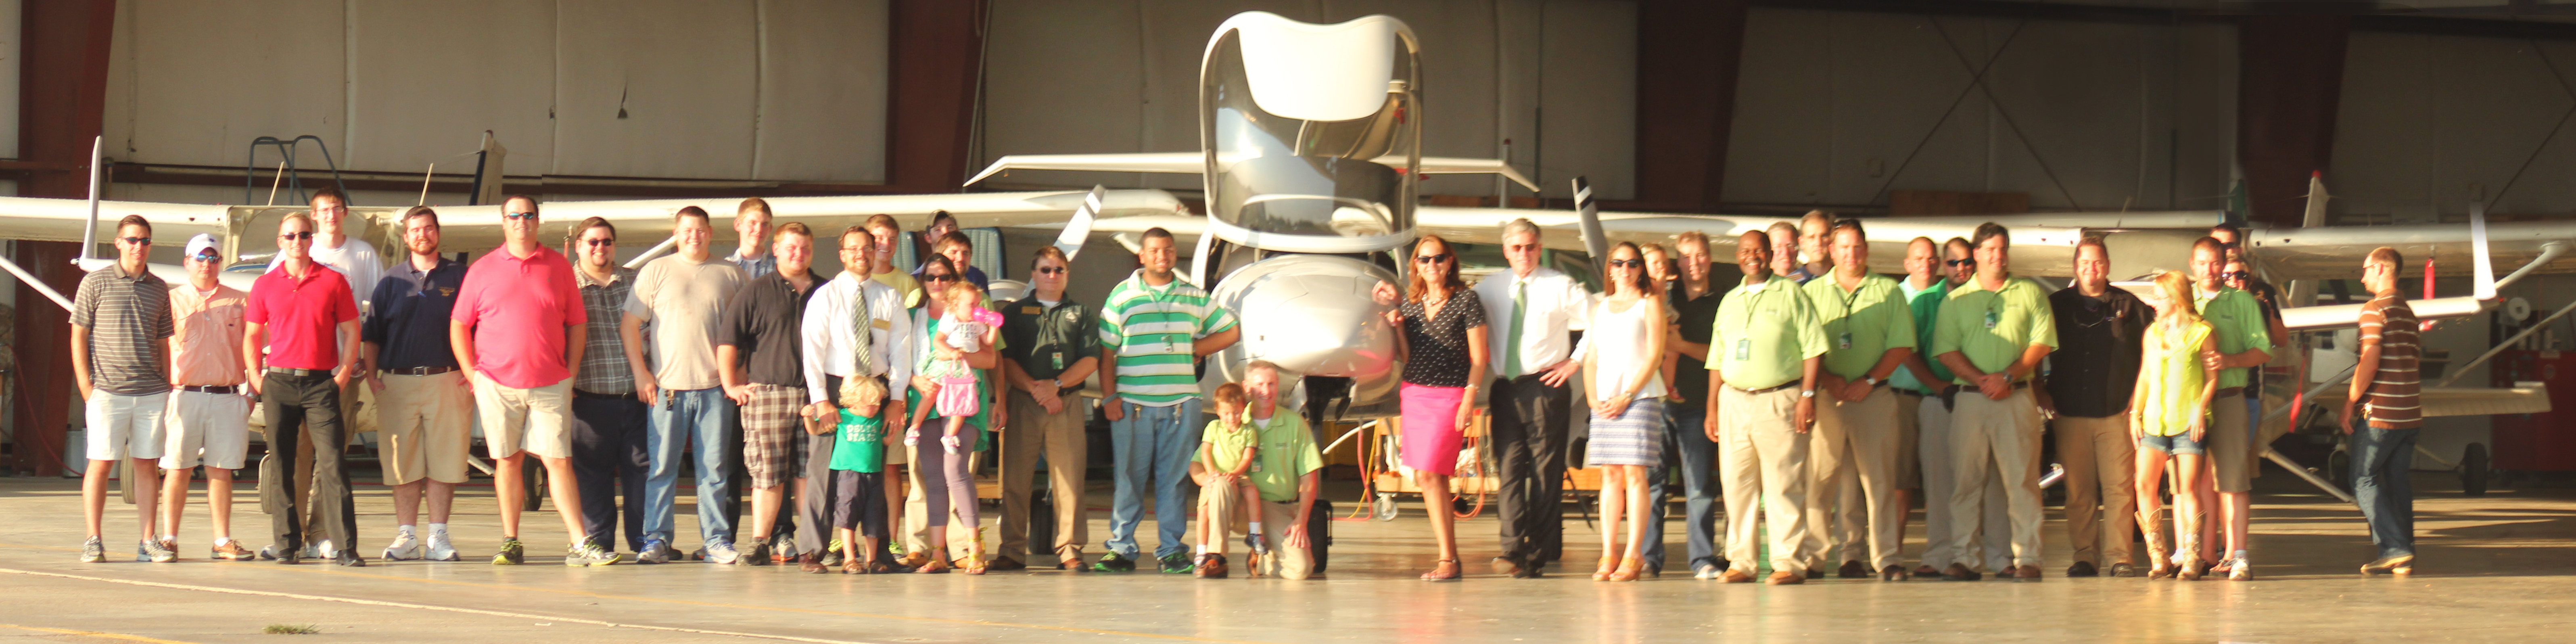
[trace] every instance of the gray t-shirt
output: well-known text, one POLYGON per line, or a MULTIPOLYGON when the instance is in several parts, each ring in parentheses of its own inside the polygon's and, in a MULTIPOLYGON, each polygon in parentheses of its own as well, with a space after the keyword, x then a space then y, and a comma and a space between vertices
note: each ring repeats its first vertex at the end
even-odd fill
POLYGON ((632 295, 623 310, 643 320, 648 363, 661 389, 682 391, 712 388, 722 384, 714 351, 719 339, 721 313, 746 281, 743 271, 726 261, 712 257, 703 262, 691 262, 677 254, 649 261, 636 275, 632 295))

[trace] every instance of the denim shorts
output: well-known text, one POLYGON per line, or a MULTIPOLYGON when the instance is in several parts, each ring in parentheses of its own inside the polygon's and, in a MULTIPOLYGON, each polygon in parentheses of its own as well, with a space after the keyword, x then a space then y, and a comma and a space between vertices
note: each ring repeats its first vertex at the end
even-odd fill
POLYGON ((2207 451, 2201 443, 2192 439, 2187 431, 2183 433, 2169 436, 2162 436, 2150 434, 2142 436, 2140 440, 2141 447, 2171 454, 2205 455, 2207 451))

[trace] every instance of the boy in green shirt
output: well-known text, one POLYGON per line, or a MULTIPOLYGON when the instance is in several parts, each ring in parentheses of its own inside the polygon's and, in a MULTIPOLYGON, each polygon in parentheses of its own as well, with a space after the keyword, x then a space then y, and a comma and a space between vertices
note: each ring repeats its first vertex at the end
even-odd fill
POLYGON ((1201 487, 1200 538, 1196 542, 1195 575, 1201 578, 1225 578, 1228 566, 1221 551, 1211 552, 1211 545, 1223 542, 1229 528, 1246 532, 1246 544, 1255 555, 1267 554, 1268 548, 1262 537, 1260 520, 1247 521, 1240 509, 1258 508, 1260 503, 1259 490, 1247 478, 1259 467, 1255 455, 1259 438, 1254 427, 1246 421, 1247 394, 1240 384, 1226 383, 1213 392, 1219 418, 1206 426, 1199 454, 1191 467, 1191 476, 1201 487))
MULTIPOLYGON (((834 543, 840 544, 844 574, 863 574, 909 572, 889 562, 876 559, 880 544, 888 537, 887 504, 883 502, 886 428, 878 413, 886 395, 886 388, 873 377, 846 377, 839 388, 838 437, 829 466, 834 487, 832 517, 835 535, 834 543)), ((809 421, 809 431, 819 434, 833 432, 818 421, 809 421)))

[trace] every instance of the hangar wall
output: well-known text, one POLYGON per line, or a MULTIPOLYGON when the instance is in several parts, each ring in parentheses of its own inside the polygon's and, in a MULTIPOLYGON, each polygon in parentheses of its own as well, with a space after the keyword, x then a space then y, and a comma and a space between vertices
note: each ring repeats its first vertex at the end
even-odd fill
POLYGON ((2333 212, 2367 222, 2421 223, 2465 220, 2469 201, 2490 201, 2490 214, 2567 216, 2576 212, 2576 184, 2566 180, 2576 173, 2576 131, 2559 130, 2576 99, 2576 42, 2358 32, 2352 34, 2329 187, 2337 196, 2333 212))

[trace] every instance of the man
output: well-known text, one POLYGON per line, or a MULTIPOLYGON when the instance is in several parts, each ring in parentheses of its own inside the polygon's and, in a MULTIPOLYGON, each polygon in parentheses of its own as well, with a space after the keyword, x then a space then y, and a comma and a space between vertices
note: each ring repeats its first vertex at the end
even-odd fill
POLYGON ((771 539, 790 482, 801 489, 808 478, 801 449, 806 442, 799 419, 809 395, 802 362, 802 323, 815 283, 810 272, 812 233, 799 221, 780 227, 773 249, 778 271, 747 281, 723 310, 718 329, 716 359, 725 395, 739 407, 745 469, 753 496, 751 545, 737 563, 757 566, 773 564, 771 539))
MULTIPOLYGON (((919 305, 922 290, 917 279, 910 273, 899 270, 895 264, 897 245, 902 241, 902 229, 891 215, 877 214, 870 217, 864 225, 873 240, 870 250, 870 262, 875 272, 870 278, 894 289, 903 296, 902 305, 907 308, 919 305)), ((901 464, 896 454, 890 451, 888 457, 898 459, 889 464, 901 464)))
POLYGON ((2419 367, 2420 349, 2417 318, 2396 284, 2403 257, 2393 248, 2381 247, 2370 252, 2363 267, 2363 284, 2374 296, 2362 309, 2359 332, 2358 361, 2337 421, 2350 440, 2356 500, 2364 514, 2378 556, 2360 569, 2365 575, 2378 573, 2411 574, 2414 551, 2413 495, 2408 472, 2421 424, 2419 367), (2365 426, 2357 429, 2353 423, 2357 406, 2365 426))
MULTIPOLYGON (((323 187, 308 199, 315 237, 309 253, 312 260, 344 276, 362 315, 371 305, 370 299, 383 272, 384 263, 370 242, 347 235, 344 224, 350 212, 347 196, 334 187, 323 187)), ((305 557, 329 557, 334 548, 356 544, 338 544, 323 538, 321 526, 327 523, 320 509, 310 506, 308 497, 317 486, 302 488, 294 503, 306 513, 305 557)), ((353 414, 359 398, 358 384, 366 374, 358 374, 345 384, 340 396, 343 420, 353 414)), ((300 460, 293 464, 297 478, 311 479, 316 451, 309 445, 301 445, 300 460)), ((272 256, 267 271, 275 271, 285 259, 282 253, 272 256)), ((310 441, 316 434, 306 432, 299 435, 301 440, 310 441)), ((272 451, 263 461, 276 455, 272 451)))
MULTIPOLYGON (((1236 485, 1250 484, 1258 493, 1261 501, 1256 509, 1239 507, 1241 495, 1231 486, 1204 487, 1198 507, 1205 509, 1199 520, 1220 526, 1234 525, 1237 532, 1257 529, 1271 549, 1251 574, 1300 581, 1313 575, 1313 537, 1307 529, 1320 487, 1320 472, 1324 463, 1302 415, 1279 404, 1280 367, 1265 360, 1252 360, 1246 367, 1243 384, 1248 400, 1247 421, 1254 433, 1254 466, 1236 485)), ((1226 539, 1212 539, 1205 564, 1197 572, 1200 578, 1224 578, 1226 539)))
POLYGON ((715 349, 721 314, 746 280, 740 267, 711 257, 708 246, 713 230, 706 211, 689 205, 674 214, 675 253, 649 262, 639 270, 620 325, 621 346, 634 376, 637 399, 650 407, 646 446, 650 461, 645 490, 644 527, 646 543, 637 554, 638 564, 660 564, 677 557, 671 543, 674 527, 676 480, 683 451, 693 445, 697 516, 706 560, 721 564, 734 563, 738 554, 733 545, 737 512, 727 455, 740 441, 736 408, 720 386, 715 349))
MULTIPOLYGON (((870 278, 874 266, 873 237, 867 229, 852 225, 839 236, 839 254, 844 271, 814 290, 802 319, 802 365, 808 398, 807 417, 838 419, 837 397, 843 380, 853 377, 909 382, 911 369, 910 316, 904 313, 903 296, 892 287, 870 278)), ((840 548, 831 544, 827 512, 836 501, 820 473, 827 471, 834 452, 834 434, 810 436, 807 443, 806 482, 800 488, 798 549, 808 555, 799 560, 805 571, 819 573, 836 564, 840 548)), ((884 418, 905 420, 903 400, 894 397, 879 409, 884 418)), ((889 453, 901 450, 898 442, 888 442, 889 453)), ((879 499, 860 502, 886 502, 879 499)))
POLYGON ((1088 455, 1084 425, 1089 405, 1077 394, 1099 365, 1098 315, 1088 306, 1066 296, 1070 259, 1055 246, 1041 246, 1031 261, 1031 294, 1003 306, 1002 359, 1011 405, 1003 442, 1001 546, 994 569, 1018 569, 1034 558, 1028 547, 1032 477, 1042 456, 1046 464, 1054 521, 1054 543, 1048 544, 1063 570, 1080 570, 1088 530, 1082 499, 1088 455))
POLYGON ((456 485, 466 482, 468 454, 472 445, 470 399, 450 338, 449 320, 468 267, 440 255, 441 230, 436 212, 416 205, 402 215, 407 260, 386 273, 368 299, 376 304, 363 318, 359 369, 376 397, 383 480, 393 492, 398 534, 382 555, 388 560, 455 561, 459 558, 447 529, 456 485), (425 492, 429 513, 429 531, 425 552, 415 526, 425 492))
POLYGON ((569 386, 587 348, 587 314, 569 260, 538 241, 539 213, 535 198, 517 194, 503 201, 504 244, 475 262, 463 279, 450 319, 449 333, 456 364, 467 367, 478 416, 493 464, 504 542, 492 562, 498 566, 524 563, 524 549, 518 537, 523 494, 523 454, 533 453, 543 462, 551 495, 570 539, 563 564, 570 566, 611 566, 623 559, 594 542, 583 521, 578 479, 571 465, 569 386))
POLYGON ((775 272, 777 260, 768 250, 774 214, 764 199, 753 197, 744 199, 739 205, 732 225, 737 234, 737 250, 724 259, 744 272, 746 279, 754 279, 775 272))
MULTIPOLYGON (((80 561, 87 563, 103 562, 102 525, 108 481, 120 461, 132 460, 134 476, 160 477, 156 464, 165 449, 164 414, 170 388, 170 342, 175 332, 168 284, 148 271, 152 227, 140 214, 123 217, 116 228, 117 262, 111 267, 89 273, 79 284, 70 317, 72 366, 76 392, 84 398, 90 464, 84 471, 82 491, 87 533, 80 561)), ((139 494, 136 501, 141 531, 136 560, 164 563, 176 560, 176 554, 155 531, 157 494, 139 494)))
POLYGON ((1491 363, 1489 436, 1501 487, 1497 497, 1501 555, 1491 560, 1495 572, 1518 578, 1538 578, 1544 565, 1561 555, 1562 533, 1561 497, 1569 435, 1570 391, 1566 383, 1582 365, 1571 358, 1573 345, 1566 331, 1586 329, 1594 295, 1567 274, 1542 266, 1539 227, 1525 218, 1504 223, 1500 235, 1509 271, 1488 276, 1474 287, 1496 332, 1489 333, 1491 363))
MULTIPOLYGON (((1939 471, 1947 473, 1946 433, 1948 414, 1942 393, 1949 389, 1947 371, 1928 361, 1923 351, 1914 351, 1906 358, 1905 367, 1891 374, 1888 382, 1897 395, 1897 414, 1900 437, 1899 485, 1895 496, 1897 508, 1910 508, 1917 489, 1928 502, 1925 509, 1927 548, 1924 561, 1909 576, 1937 576, 1940 568, 1930 565, 1931 560, 1947 561, 1948 553, 1935 551, 1946 542, 1948 478, 1943 478, 1936 489, 1928 462, 1934 447, 1941 455, 1939 471), (1940 433, 1937 437, 1930 435, 1937 422, 1940 433)), ((1910 240, 1904 266, 1908 276, 1897 285, 1908 306, 1915 329, 1918 348, 1928 348, 1939 306, 1952 284, 1944 275, 1959 275, 1962 283, 1968 272, 1964 266, 1954 273, 1945 271, 1943 245, 1923 236, 1910 240)), ((1964 239, 1959 252, 1952 259, 1966 260, 1964 239)), ((1897 540, 1903 540, 1904 524, 1897 525, 1897 540)))
MULTIPOLYGON (((949 257, 953 263, 964 269, 966 279, 989 291, 989 277, 971 263, 971 242, 964 248, 952 251, 942 246, 949 237, 961 234, 955 217, 945 210, 934 212, 931 223, 920 235, 920 248, 949 257)), ((922 267, 916 266, 909 274, 916 279, 921 275, 922 267)))
MULTIPOLYGON (((348 478, 342 462, 346 438, 341 396, 356 373, 360 338, 359 307, 341 274, 311 260, 315 226, 307 214, 287 214, 278 226, 280 266, 257 279, 245 310, 246 335, 241 349, 254 394, 262 397, 269 457, 262 460, 260 487, 263 507, 271 516, 275 544, 268 549, 282 565, 300 563, 306 543, 300 513, 293 501, 303 479, 288 474, 299 452, 308 445, 313 453, 312 501, 331 543, 357 544, 348 478), (306 431, 312 434, 310 441, 300 440, 306 431)), ((353 548, 339 548, 332 556, 337 564, 354 567, 366 565, 353 548)))
POLYGON ((1832 229, 1836 221, 1822 210, 1811 210, 1802 216, 1799 226, 1798 260, 1801 264, 1801 271, 1811 276, 1819 277, 1829 275, 1837 264, 1830 251, 1832 229))
MULTIPOLYGON (((1674 247, 1679 265, 1679 288, 1668 295, 1677 317, 1669 332, 1665 344, 1679 354, 1672 389, 1681 399, 1666 407, 1668 461, 1680 467, 1686 510, 1689 568, 1697 579, 1715 579, 1728 568, 1728 561, 1721 555, 1717 515, 1718 498, 1715 443, 1705 433, 1708 343, 1721 297, 1712 280, 1714 266, 1706 234, 1689 230, 1675 237, 1674 247)), ((1649 474, 1650 483, 1659 492, 1648 506, 1653 515, 1645 524, 1644 551, 1648 570, 1659 570, 1663 561, 1663 517, 1668 475, 1649 474)))
POLYGON ((622 526, 629 548, 641 555, 647 550, 644 532, 647 480, 651 462, 645 439, 649 408, 636 396, 635 372, 626 359, 620 327, 623 307, 631 297, 637 271, 617 265, 615 226, 602 217, 590 217, 571 229, 574 250, 579 256, 574 277, 586 312, 583 358, 572 385, 572 459, 579 490, 585 530, 601 550, 611 550, 622 526), (622 489, 625 509, 621 518, 617 495, 622 489))
POLYGON ((2224 285, 2225 245, 2215 238, 2202 237, 2192 245, 2191 265, 2196 284, 2194 299, 2200 315, 2211 327, 2217 350, 2203 355, 2206 365, 2220 370, 2217 395, 2210 405, 2211 419, 2203 440, 2213 469, 2218 512, 2223 520, 2227 553, 2219 563, 2228 568, 2230 579, 2246 579, 2248 540, 2252 472, 2256 469, 2256 449, 2247 406, 2242 396, 2254 370, 2270 360, 2272 343, 2268 320, 2252 294, 2224 285))
POLYGON ((2132 293, 2109 286, 2107 248, 2099 237, 2086 237, 2075 247, 2075 283, 2048 296, 2061 346, 2052 361, 2054 368, 2042 390, 2056 417, 2052 425, 2058 457, 2065 470, 2065 517, 2075 560, 2066 573, 2068 577, 2094 577, 2106 571, 2117 578, 2137 575, 2130 555, 2135 514, 2133 473, 2136 443, 2127 419, 2144 350, 2143 335, 2155 312, 2132 293))
POLYGON ((1803 504, 1806 499, 1808 434, 1816 417, 1815 388, 1827 344, 1811 303, 1794 283, 1772 276, 1773 243, 1763 232, 1748 231, 1739 238, 1738 260, 1746 274, 1738 286, 1720 305, 1711 335, 1706 417, 1702 430, 1718 447, 1727 511, 1730 568, 1719 577, 1723 583, 1749 583, 1759 563, 1756 513, 1767 514, 1768 548, 1775 572, 1765 582, 1776 586, 1805 582, 1802 549, 1806 540, 1803 504))
POLYGON ((980 289, 985 289, 989 291, 990 283, 981 271, 971 265, 972 241, 961 232, 950 232, 938 238, 931 244, 938 254, 949 259, 953 264, 966 269, 966 277, 980 289))
POLYGON ((1904 365, 1917 342, 1911 309, 1894 280, 1868 272, 1868 239, 1860 221, 1848 218, 1834 223, 1824 237, 1830 240, 1830 274, 1803 286, 1828 345, 1816 380, 1821 392, 1817 428, 1809 437, 1808 467, 1811 477, 1806 497, 1806 568, 1819 574, 1834 554, 1826 537, 1840 525, 1848 536, 1843 551, 1853 554, 1866 541, 1868 563, 1846 556, 1838 574, 1844 578, 1863 578, 1875 573, 1883 581, 1902 581, 1910 576, 1899 563, 1899 530, 1908 509, 1896 504, 1900 441, 1895 394, 1887 389, 1888 379, 1904 365), (1857 503, 1841 492, 1845 485, 1858 485, 1857 503))
MULTIPOLYGON (((1976 538, 1980 526, 1968 520, 1988 512, 1988 486, 2001 486, 2006 497, 2004 510, 2010 526, 2011 576, 2024 582, 2041 579, 2039 461, 2041 422, 2037 405, 2028 387, 2041 362, 2057 345, 2053 315, 2044 290, 2037 283, 2009 275, 2009 235, 2003 226, 1989 221, 1977 227, 1973 243, 1976 277, 1951 292, 1938 317, 1932 352, 1951 371, 1963 389, 1954 396, 1953 421, 1948 442, 1957 483, 1950 499, 1953 544, 1976 538)), ((1943 572, 1943 579, 1965 581, 1983 576, 1967 565, 1977 561, 1959 556, 1943 572)))
POLYGON ((1772 245, 1769 250, 1772 258, 1769 268, 1774 275, 1790 279, 1801 285, 1820 274, 1808 272, 1804 263, 1798 259, 1801 236, 1797 225, 1782 220, 1769 226, 1766 231, 1772 245))
MULTIPOLYGON (((916 473, 907 467, 912 449, 900 444, 899 432, 889 432, 884 476, 890 526, 900 526, 903 546, 911 553, 929 552, 926 499, 913 479, 916 473)), ((907 310, 923 305, 924 292, 920 282, 914 275, 897 269, 895 259, 898 246, 904 238, 900 226, 891 215, 878 214, 870 217, 864 224, 873 240, 870 250, 870 263, 875 272, 870 278, 893 289, 901 295, 900 308, 907 310)), ((907 321, 905 339, 894 342, 909 347, 909 313, 902 315, 907 321)), ((880 555, 890 555, 892 539, 879 543, 888 550, 880 555)), ((902 392, 902 381, 888 379, 899 385, 889 391, 902 392)), ((902 395, 890 395, 889 400, 901 402, 902 395)), ((912 358, 906 357, 907 367, 912 358)), ((919 560, 926 562, 926 555, 919 560)))
MULTIPOLYGON (((242 359, 243 315, 247 294, 222 285, 217 278, 225 262, 214 236, 202 233, 189 240, 183 255, 190 283, 170 288, 168 294, 175 331, 170 340, 170 381, 176 390, 168 411, 168 439, 159 464, 166 474, 163 488, 165 542, 175 540, 194 467, 207 466, 209 510, 213 516, 213 559, 246 561, 255 555, 230 537, 233 470, 244 467, 247 447, 247 418, 251 411, 242 359)), ((174 544, 163 544, 176 553, 174 544)))
POLYGON ((1152 485, 1158 530, 1157 558, 1164 574, 1186 574, 1192 570, 1185 534, 1189 507, 1182 491, 1190 461, 1200 443, 1200 408, 1195 366, 1199 359, 1235 344, 1241 332, 1232 313, 1215 305, 1203 288, 1180 280, 1172 270, 1177 258, 1172 234, 1159 227, 1146 230, 1140 244, 1140 269, 1114 287, 1107 296, 1098 324, 1105 418, 1111 421, 1116 478, 1107 553, 1093 567, 1100 572, 1132 572, 1140 550, 1134 534, 1142 519, 1145 488, 1152 485))

